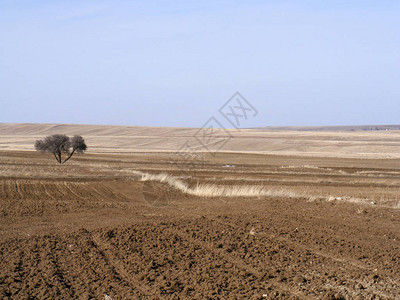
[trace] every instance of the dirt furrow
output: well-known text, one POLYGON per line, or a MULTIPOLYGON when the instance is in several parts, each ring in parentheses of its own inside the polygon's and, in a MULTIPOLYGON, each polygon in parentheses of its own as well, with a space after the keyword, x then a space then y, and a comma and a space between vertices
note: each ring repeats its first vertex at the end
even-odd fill
POLYGON ((129 274, 121 260, 117 257, 116 252, 108 242, 103 241, 99 235, 92 234, 92 239, 94 244, 99 251, 106 259, 118 275, 134 290, 139 290, 142 296, 149 297, 152 295, 153 291, 145 288, 145 286, 137 283, 141 281, 131 274, 129 274))
POLYGON ((75 196, 77 200, 80 200, 85 199, 79 195, 79 192, 77 192, 73 191, 78 189, 76 188, 79 187, 75 184, 72 184, 68 182, 64 182, 64 185, 67 191, 69 191, 69 193, 75 196))
MULTIPOLYGON (((219 259, 217 259, 221 264, 224 262, 229 263, 251 275, 258 280, 266 280, 266 276, 268 276, 265 271, 261 270, 267 266, 264 264, 257 264, 258 268, 245 262, 245 258, 238 257, 231 252, 229 253, 222 249, 217 245, 211 242, 203 241, 187 234, 182 230, 176 229, 166 230, 172 234, 177 235, 186 240, 190 243, 198 246, 201 248, 206 249, 208 252, 212 252, 219 259)), ((273 285, 277 286, 280 291, 289 293, 289 295, 297 297, 300 299, 306 299, 309 297, 300 290, 290 285, 274 281, 273 285)))
POLYGON ((44 181, 40 181, 40 185, 42 188, 44 193, 49 199, 53 200, 57 199, 50 193, 48 189, 48 184, 50 184, 44 181))

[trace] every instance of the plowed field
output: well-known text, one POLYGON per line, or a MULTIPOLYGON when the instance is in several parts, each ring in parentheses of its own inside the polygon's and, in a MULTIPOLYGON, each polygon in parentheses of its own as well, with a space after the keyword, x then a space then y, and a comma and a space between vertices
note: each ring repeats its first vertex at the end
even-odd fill
POLYGON ((400 299, 400 162, 394 159, 353 159, 244 154, 205 154, 190 166, 169 153, 112 155, 108 154, 87 154, 75 157, 65 165, 59 167, 51 156, 27 151, 15 152, 2 151, 0 155, 0 299, 105 299, 105 294, 114 299, 400 299), (254 185, 273 191, 275 196, 206 197, 189 195, 167 183, 141 181, 141 174, 156 174, 167 173, 190 187, 206 184, 227 187, 254 185))

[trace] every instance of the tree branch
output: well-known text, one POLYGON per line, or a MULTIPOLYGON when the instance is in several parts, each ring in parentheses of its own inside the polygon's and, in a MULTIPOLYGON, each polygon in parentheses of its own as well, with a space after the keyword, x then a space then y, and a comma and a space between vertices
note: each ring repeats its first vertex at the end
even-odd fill
POLYGON ((76 149, 77 148, 73 149, 73 150, 66 159, 62 162, 63 164, 71 158, 74 153, 76 149))
POLYGON ((58 155, 59 159, 58 160, 59 164, 62 164, 62 160, 61 157, 62 153, 61 155, 61 151, 58 151, 58 155))
POLYGON ((55 152, 52 152, 57 161, 58 163, 58 158, 55 152))

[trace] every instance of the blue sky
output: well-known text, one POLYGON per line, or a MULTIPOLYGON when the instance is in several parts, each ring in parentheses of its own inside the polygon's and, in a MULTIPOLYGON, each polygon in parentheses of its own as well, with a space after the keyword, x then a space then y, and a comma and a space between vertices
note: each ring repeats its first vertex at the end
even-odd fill
POLYGON ((212 116, 219 118, 218 109, 238 90, 258 111, 257 117, 246 120, 242 126, 396 124, 400 124, 400 5, 398 1, 234 1, 34 1, 0 0, 0 122, 74 123, 161 126, 200 126, 212 116))

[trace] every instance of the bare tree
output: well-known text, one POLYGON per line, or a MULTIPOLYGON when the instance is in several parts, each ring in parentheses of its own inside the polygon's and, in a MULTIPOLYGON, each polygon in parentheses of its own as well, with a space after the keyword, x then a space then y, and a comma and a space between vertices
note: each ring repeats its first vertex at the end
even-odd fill
POLYGON ((71 138, 65 135, 56 134, 56 135, 47 136, 42 140, 37 140, 34 146, 37 151, 46 152, 52 153, 56 159, 59 164, 63 164, 71 158, 74 153, 83 153, 87 149, 87 145, 86 145, 84 140, 80 135, 76 135, 71 138), (66 154, 67 158, 64 160, 62 160, 62 154, 66 154))
POLYGON ((84 140, 81 136, 77 135, 74 135, 70 140, 70 145, 72 149, 68 156, 64 161, 63 163, 64 163, 70 159, 75 152, 79 153, 83 153, 87 149, 87 145, 86 145, 84 140))

